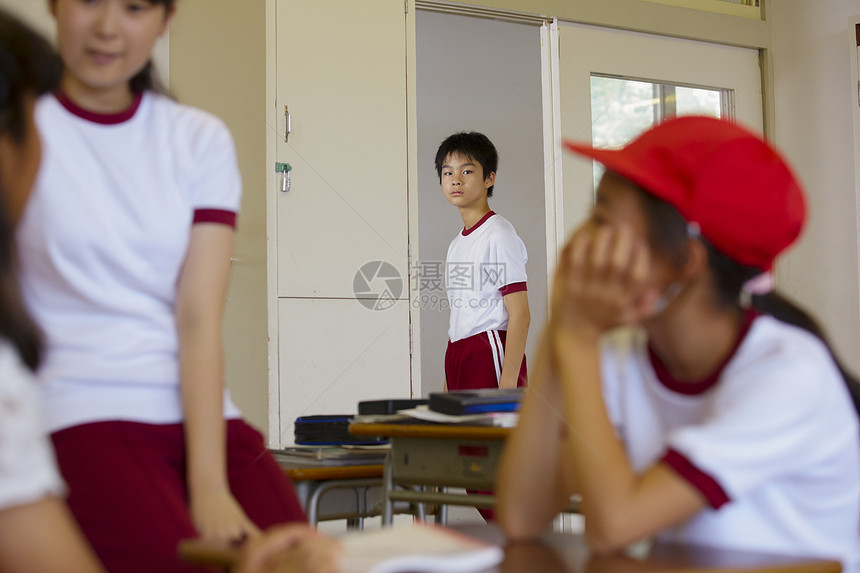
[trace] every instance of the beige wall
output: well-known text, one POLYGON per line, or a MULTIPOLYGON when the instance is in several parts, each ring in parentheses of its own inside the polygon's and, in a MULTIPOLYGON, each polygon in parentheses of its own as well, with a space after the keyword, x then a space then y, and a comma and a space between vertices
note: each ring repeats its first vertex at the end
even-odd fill
POLYGON ((264 432, 268 426, 266 267, 266 155, 265 89, 266 47, 265 29, 266 3, 261 0, 179 0, 177 14, 170 28, 170 89, 180 102, 200 107, 222 117, 233 133, 243 178, 244 190, 225 323, 226 377, 234 399, 248 421, 264 432))
POLYGON ((53 21, 48 11, 48 0, 0 0, 0 7, 9 11, 21 18, 47 37, 54 38, 55 34, 53 21))
POLYGON ((781 285, 820 319, 830 335, 839 354, 855 372, 860 372, 860 311, 858 275, 857 170, 858 156, 856 115, 852 108, 857 105, 857 85, 852 83, 851 53, 854 48, 854 22, 860 21, 860 4, 855 0, 828 0, 826 4, 804 0, 780 0, 769 4, 768 12, 773 28, 773 59, 775 130, 776 141, 793 163, 808 192, 810 219, 799 246, 779 266, 781 285))

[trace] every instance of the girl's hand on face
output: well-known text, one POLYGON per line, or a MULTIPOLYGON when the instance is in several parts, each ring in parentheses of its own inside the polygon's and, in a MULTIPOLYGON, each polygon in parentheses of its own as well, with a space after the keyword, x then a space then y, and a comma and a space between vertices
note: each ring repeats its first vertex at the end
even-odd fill
POLYGON ((197 492, 191 501, 190 506, 191 514, 194 525, 202 539, 224 542, 236 542, 259 535, 260 530, 246 515, 244 511, 231 493, 227 490, 216 490, 218 491, 197 492))
POLYGON ((648 315, 659 296, 657 289, 648 285, 651 268, 651 259, 647 245, 644 240, 636 236, 631 227, 587 224, 575 233, 562 252, 554 282, 551 306, 550 330, 554 336, 572 336, 587 340, 596 340, 603 332, 614 327, 637 322, 648 315))

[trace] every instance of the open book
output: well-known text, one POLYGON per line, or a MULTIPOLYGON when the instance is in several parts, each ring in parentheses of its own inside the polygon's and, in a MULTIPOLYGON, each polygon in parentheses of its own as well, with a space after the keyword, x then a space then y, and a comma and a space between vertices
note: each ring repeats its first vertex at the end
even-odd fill
POLYGON ((388 528, 367 532, 347 533, 340 538, 344 546, 344 550, 341 573, 477 573, 493 567, 501 563, 504 553, 502 548, 459 533, 453 530, 437 526, 416 524, 417 525, 388 528))
POLYGON ((475 426, 512 427, 517 425, 519 414, 518 412, 490 412, 473 414, 457 415, 447 414, 431 410, 426 406, 420 406, 415 408, 401 411, 401 414, 413 418, 427 422, 441 423, 446 424, 457 424, 475 426))
POLYGON ((321 446, 299 445, 269 450, 278 463, 287 468, 298 467, 317 467, 340 466, 371 465, 383 464, 387 453, 390 449, 390 445, 357 445, 346 444, 338 446, 321 446))
MULTIPOLYGON (((443 527, 417 524, 364 532, 350 532, 338 537, 344 545, 340 573, 478 573, 494 567, 503 561, 504 551, 499 547, 443 527)), ((192 563, 227 568, 237 566, 241 556, 241 549, 234 545, 196 539, 190 539, 179 542, 179 553, 184 560, 192 563)))

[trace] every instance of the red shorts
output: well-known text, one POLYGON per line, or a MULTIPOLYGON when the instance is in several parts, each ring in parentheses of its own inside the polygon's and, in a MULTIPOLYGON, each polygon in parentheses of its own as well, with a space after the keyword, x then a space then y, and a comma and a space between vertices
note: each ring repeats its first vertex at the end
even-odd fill
MULTIPOLYGON (((445 357, 445 372, 448 390, 459 390, 489 388, 498 388, 499 379, 504 361, 504 350, 506 338, 506 331, 502 330, 486 331, 448 344, 445 357)), ((524 355, 516 386, 521 387, 527 385, 527 370, 526 359, 524 355)))
MULTIPOLYGON (((214 571, 186 563, 177 556, 178 540, 198 537, 188 510, 184 432, 182 424, 157 425, 133 422, 109 421, 80 425, 56 432, 52 436, 61 473, 69 488, 68 504, 84 532, 107 570, 113 573, 190 572, 214 571)), ((261 434, 241 420, 229 420, 227 424, 227 460, 229 485, 233 494, 251 520, 263 529, 278 523, 306 520, 291 483, 265 447, 261 434)))

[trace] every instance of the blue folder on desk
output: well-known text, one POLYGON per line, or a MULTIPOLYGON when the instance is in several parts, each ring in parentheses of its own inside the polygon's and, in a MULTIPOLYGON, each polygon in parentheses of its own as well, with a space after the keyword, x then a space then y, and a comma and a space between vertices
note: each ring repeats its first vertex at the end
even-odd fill
POLYGON ((462 415, 495 412, 510 412, 519 410, 522 394, 522 387, 513 389, 485 389, 453 391, 442 393, 430 393, 428 409, 441 413, 453 415, 462 415))

